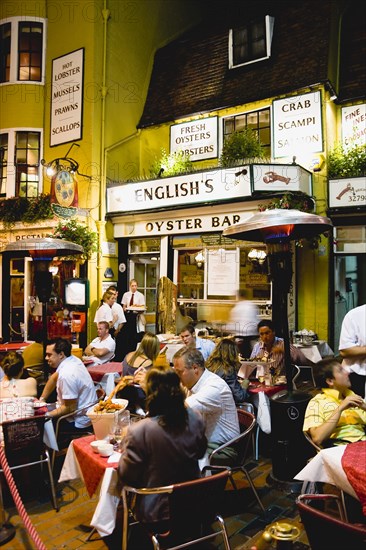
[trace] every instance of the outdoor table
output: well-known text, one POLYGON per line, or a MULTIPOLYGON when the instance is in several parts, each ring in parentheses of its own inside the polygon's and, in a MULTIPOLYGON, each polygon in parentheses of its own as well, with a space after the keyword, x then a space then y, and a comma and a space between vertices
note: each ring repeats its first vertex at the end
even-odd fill
POLYGON ((120 499, 120 489, 118 486, 118 480, 117 469, 120 453, 113 453, 109 458, 105 458, 93 452, 90 442, 95 440, 95 436, 91 435, 73 440, 69 446, 59 478, 59 482, 82 478, 90 498, 96 493, 99 487, 99 499, 91 521, 91 526, 95 528, 101 536, 106 536, 112 533, 115 527, 117 507, 120 499))
POLYGON ((118 362, 110 362, 102 364, 86 367, 91 376, 94 382, 99 382, 108 396, 112 392, 115 386, 115 380, 121 377, 122 373, 122 363, 118 362))
POLYGON ((341 445, 334 447, 321 450, 295 477, 295 479, 312 482, 320 482, 332 484, 361 502, 363 513, 366 517, 366 440, 345 445, 341 445))
POLYGON ((295 348, 299 348, 305 357, 314 363, 316 363, 325 357, 334 355, 333 351, 330 347, 326 341, 319 341, 312 344, 313 345, 297 344, 293 344, 295 348))
POLYGON ((0 344, 0 354, 2 354, 6 353, 10 351, 16 351, 21 352, 32 342, 27 342, 21 341, 23 342, 9 342, 0 344))
POLYGON ((270 404, 269 397, 281 391, 286 389, 287 385, 281 385, 267 386, 258 382, 251 382, 248 387, 248 391, 251 397, 251 401, 257 410, 257 415, 256 417, 258 425, 263 432, 268 434, 271 433, 271 427, 270 404))

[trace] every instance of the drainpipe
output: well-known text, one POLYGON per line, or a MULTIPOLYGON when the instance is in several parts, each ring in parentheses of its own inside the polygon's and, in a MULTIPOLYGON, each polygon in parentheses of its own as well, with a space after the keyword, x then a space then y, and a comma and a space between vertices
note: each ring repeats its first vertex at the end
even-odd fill
POLYGON ((101 296, 102 280, 102 267, 101 263, 102 257, 101 250, 101 246, 104 234, 105 226, 105 200, 106 178, 103 159, 103 155, 105 144, 105 122, 106 100, 108 89, 106 85, 107 50, 107 28, 108 20, 110 16, 110 12, 107 7, 107 0, 104 0, 104 6, 102 11, 103 23, 103 49, 102 72, 101 95, 101 125, 100 148, 100 160, 101 172, 99 196, 99 220, 96 222, 98 234, 97 272, 97 296, 99 301, 101 296))

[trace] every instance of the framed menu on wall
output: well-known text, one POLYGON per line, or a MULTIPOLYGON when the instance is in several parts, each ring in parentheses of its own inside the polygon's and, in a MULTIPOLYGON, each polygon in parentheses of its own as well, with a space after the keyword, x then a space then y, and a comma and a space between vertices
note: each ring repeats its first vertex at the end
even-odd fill
POLYGON ((207 275, 208 279, 207 284, 207 293, 208 297, 213 296, 235 296, 239 285, 239 259, 237 250, 231 250, 220 249, 216 250, 208 250, 207 259, 208 263, 207 270, 207 275))

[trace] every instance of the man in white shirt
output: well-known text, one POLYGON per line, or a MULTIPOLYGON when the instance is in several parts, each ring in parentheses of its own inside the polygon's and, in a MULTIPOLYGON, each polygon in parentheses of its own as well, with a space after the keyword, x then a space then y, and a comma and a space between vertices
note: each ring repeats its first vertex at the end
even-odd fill
MULTIPOLYGON (((93 381, 85 366, 80 359, 70 354, 72 347, 70 341, 60 338, 47 345, 46 352, 46 359, 51 369, 55 371, 51 376, 46 384, 41 396, 39 400, 46 400, 55 388, 57 392, 57 408, 47 414, 53 418, 61 416, 71 413, 83 407, 87 408, 96 403, 98 399, 93 381)), ((82 431, 91 424, 90 420, 85 414, 79 413, 77 415, 67 418, 62 422, 63 426, 61 431, 65 432, 72 431, 82 431)))
POLYGON ((130 279, 130 290, 124 293, 121 302, 126 318, 127 323, 124 329, 125 343, 125 353, 135 350, 137 345, 141 340, 144 334, 146 322, 145 317, 143 313, 145 308, 145 298, 143 294, 137 290, 138 282, 134 279, 130 279))
POLYGON ((117 316, 115 324, 113 326, 113 332, 110 331, 116 342, 115 361, 122 362, 124 358, 123 347, 123 334, 122 329, 126 323, 126 319, 122 305, 118 303, 118 290, 116 286, 112 285, 113 286, 108 287, 107 292, 111 292, 115 295, 115 300, 111 306, 112 314, 117 316))
POLYGON ((181 329, 180 336, 184 345, 193 349, 197 349, 202 353, 204 360, 208 359, 215 347, 215 343, 208 339, 204 339, 196 336, 194 325, 188 324, 181 329))
POLYGON ((97 330, 98 336, 85 348, 84 353, 89 358, 93 359, 93 364, 101 364, 109 362, 114 356, 115 352, 116 344, 114 340, 109 333, 109 325, 106 321, 102 321, 97 324, 97 330))
POLYGON ((203 354, 195 348, 183 347, 173 356, 174 370, 178 375, 182 384, 188 389, 187 393, 186 404, 201 414, 205 422, 206 428, 206 435, 208 442, 210 452, 222 444, 239 435, 240 431, 239 427, 237 411, 231 390, 225 381, 217 375, 205 369, 203 354))
POLYGON ((364 398, 366 395, 366 303, 349 311, 345 316, 342 323, 339 346, 339 352, 343 359, 342 365, 347 368, 350 375, 351 387, 353 391, 364 398))

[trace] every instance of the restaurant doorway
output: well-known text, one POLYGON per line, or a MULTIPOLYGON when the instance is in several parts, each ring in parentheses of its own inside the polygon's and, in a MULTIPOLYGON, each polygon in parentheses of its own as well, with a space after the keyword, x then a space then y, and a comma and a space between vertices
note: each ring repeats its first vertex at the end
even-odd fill
POLYGON ((159 278, 159 274, 160 256, 153 254, 147 254, 142 256, 133 256, 129 261, 129 268, 130 278, 136 279, 138 283, 138 290, 145 295, 146 311, 145 315, 146 321, 146 330, 155 334, 156 318, 157 292, 157 286, 159 278))

